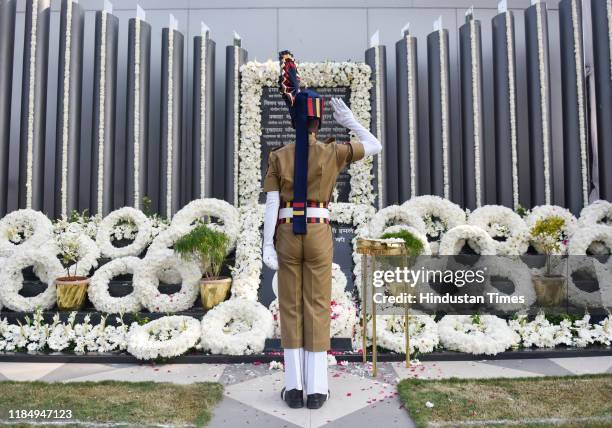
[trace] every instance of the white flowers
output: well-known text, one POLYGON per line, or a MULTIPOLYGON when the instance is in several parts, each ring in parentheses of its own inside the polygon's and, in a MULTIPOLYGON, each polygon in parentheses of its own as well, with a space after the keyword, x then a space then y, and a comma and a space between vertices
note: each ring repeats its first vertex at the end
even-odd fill
POLYGON ((98 229, 96 241, 103 255, 112 259, 127 256, 137 256, 144 251, 150 240, 152 231, 150 219, 139 210, 129 207, 123 207, 108 214, 101 222, 98 229), (122 247, 115 247, 111 241, 111 236, 117 223, 121 222, 133 222, 137 228, 137 233, 133 242, 126 246, 122 247))
POLYGON ((402 208, 408 212, 412 212, 421 217, 425 224, 427 237, 431 240, 439 239, 448 230, 454 227, 465 224, 466 220, 466 216, 463 210, 457 205, 446 199, 432 195, 414 197, 402 204, 402 208))
POLYGON ((495 316, 486 315, 478 316, 456 315, 454 316, 446 316, 438 322, 438 332, 441 343, 446 349, 475 354, 481 354, 494 355, 518 344, 520 337, 516 332, 512 330, 504 320, 495 316))
POLYGON ((0 256, 8 256, 17 250, 37 249, 46 244, 52 239, 53 227, 51 222, 43 213, 29 209, 22 209, 10 213, 0 220, 0 256))
POLYGON ((135 324, 131 327, 127 337, 128 346, 127 349, 129 353, 140 359, 146 360, 160 358, 170 358, 183 354, 195 346, 199 339, 201 333, 200 324, 196 318, 185 316, 168 316, 157 319, 142 326, 135 324))
MULTIPOLYGON (((409 345, 411 354, 415 352, 426 353, 432 352, 439 344, 438 328, 433 316, 425 315, 409 315, 409 345)), ((404 316, 398 315, 377 315, 377 346, 396 352, 401 353, 405 353, 405 325, 404 316)), ((372 318, 367 323, 367 333, 369 338, 372 339, 372 318)))
POLYGON ((529 230, 520 216, 507 207, 492 205, 487 205, 477 209, 468 215, 468 225, 477 226, 485 230, 494 240, 495 249, 497 254, 502 255, 521 255, 527 252, 529 244, 529 230))
POLYGON ((216 354, 241 355, 257 353, 263 351, 266 339, 273 336, 273 319, 271 314, 261 303, 238 298, 232 298, 216 306, 202 318, 202 335, 201 340, 202 348, 216 354))
POLYGON ((110 295, 108 288, 111 279, 119 275, 129 273, 133 274, 143 261, 136 257, 121 257, 113 260, 106 264, 96 271, 90 282, 88 289, 88 295, 90 300, 98 311, 109 313, 120 313, 135 312, 140 310, 142 306, 139 298, 134 291, 122 297, 114 297, 110 295))
POLYGON ((483 255, 495 255, 496 251, 494 241, 484 229, 476 226, 465 225, 461 225, 453 228, 444 234, 440 243, 439 252, 440 255, 452 255, 459 254, 466 243, 477 253, 483 255))

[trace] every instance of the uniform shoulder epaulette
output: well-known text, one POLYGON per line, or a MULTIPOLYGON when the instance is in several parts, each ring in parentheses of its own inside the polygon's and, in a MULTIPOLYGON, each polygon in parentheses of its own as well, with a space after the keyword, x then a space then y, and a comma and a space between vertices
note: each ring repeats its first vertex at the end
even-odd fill
POLYGON ((336 142, 336 141, 335 137, 329 137, 322 143, 327 144, 328 144, 336 142))

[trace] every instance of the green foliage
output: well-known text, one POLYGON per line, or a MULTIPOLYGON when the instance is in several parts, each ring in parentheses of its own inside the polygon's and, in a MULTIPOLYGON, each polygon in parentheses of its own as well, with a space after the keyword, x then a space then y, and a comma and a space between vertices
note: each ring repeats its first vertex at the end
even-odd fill
POLYGON ((419 239, 413 234, 406 230, 399 230, 401 231, 391 233, 387 233, 381 236, 382 239, 398 238, 403 240, 405 244, 406 249, 409 255, 414 256, 418 256, 422 254, 424 249, 424 246, 421 240, 419 239))
POLYGON ((150 322, 150 318, 146 316, 142 316, 137 312, 133 312, 132 314, 133 322, 135 322, 139 325, 141 326, 146 324, 150 322))
POLYGON ((81 212, 80 214, 78 210, 72 210, 68 218, 68 222, 72 223, 82 221, 80 220, 87 221, 88 221, 91 217, 88 209, 84 209, 82 213, 81 212))
POLYGON ((219 276, 229 244, 229 238, 223 233, 215 230, 202 223, 196 227, 189 233, 178 240, 174 246, 174 250, 184 259, 197 261, 200 265, 206 277, 210 278, 219 276))
POLYGON ((471 314, 471 319, 473 324, 476 325, 480 325, 482 320, 481 319, 481 315, 477 313, 472 315, 471 314))
POLYGON ((142 199, 142 210, 144 214, 148 217, 151 217, 153 214, 152 207, 151 209, 152 202, 151 198, 145 195, 142 199))
POLYGON ((523 218, 527 216, 528 215, 528 211, 526 208, 519 204, 516 209, 515 211, 519 216, 523 218))
POLYGON ((546 256, 546 275, 551 275, 551 266, 550 259, 551 254, 560 250, 560 243, 563 239, 563 229, 565 225, 565 221, 562 217, 556 216, 551 216, 546 218, 542 218, 536 221, 530 232, 533 240, 537 242, 546 256))

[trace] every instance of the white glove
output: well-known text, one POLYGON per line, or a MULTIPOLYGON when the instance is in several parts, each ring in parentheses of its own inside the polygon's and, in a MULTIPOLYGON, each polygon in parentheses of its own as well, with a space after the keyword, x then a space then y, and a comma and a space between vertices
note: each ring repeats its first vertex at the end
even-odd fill
POLYGON ((280 203, 279 191, 266 192, 266 203, 264 220, 263 253, 263 262, 272 270, 278 270, 278 257, 273 243, 280 203))
POLYGON ((358 122, 351 111, 341 98, 332 98, 330 102, 333 110, 333 117, 339 124, 349 129, 355 133, 364 147, 364 152, 365 156, 370 156, 378 154, 382 151, 382 146, 376 137, 358 122))

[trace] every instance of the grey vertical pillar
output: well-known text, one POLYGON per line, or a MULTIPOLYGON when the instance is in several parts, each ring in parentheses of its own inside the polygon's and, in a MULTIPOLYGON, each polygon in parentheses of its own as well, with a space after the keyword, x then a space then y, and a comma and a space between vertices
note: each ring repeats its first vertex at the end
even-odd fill
POLYGON ((463 164, 463 191, 465 207, 472 210, 483 205, 484 201, 484 157, 485 145, 483 133, 482 64, 481 29, 479 21, 468 15, 466 23, 459 28, 460 49, 460 55, 462 123, 463 164))
POLYGON ((612 6, 608 0, 592 0, 591 4, 592 16, 594 75, 597 123, 596 128, 592 130, 592 135, 596 136, 598 157, 599 195, 601 199, 612 201, 612 87, 612 17, 612 6))
POLYGON ((224 199, 238 207, 239 202, 238 198, 237 181, 235 178, 238 163, 237 154, 239 143, 239 125, 240 103, 240 66, 248 61, 248 52, 239 46, 226 46, 226 83, 225 94, 226 100, 225 115, 225 129, 226 133, 225 156, 225 183, 226 195, 224 199))
POLYGON ((525 10, 528 99, 531 173, 531 184, 532 206, 553 203, 552 196, 552 155, 550 101, 550 80, 547 12, 546 3, 538 2, 525 10))
POLYGON ((492 21, 493 52, 494 92, 495 127, 496 161, 495 169, 496 177, 497 203, 515 209, 519 206, 518 144, 517 123, 517 105, 516 66, 514 17, 511 11, 506 11, 495 16, 492 21))
POLYGON ((19 163, 19 208, 43 209, 44 183, 44 169, 47 87, 48 53, 50 10, 50 0, 27 0, 26 5, 25 30, 22 84, 19 163))
POLYGON ((387 205, 387 200, 391 199, 392 203, 397 202, 397 146, 388 144, 386 136, 386 87, 387 83, 386 74, 386 46, 378 45, 365 50, 365 60, 372 70, 372 87, 370 91, 371 101, 371 115, 370 130, 376 136, 383 146, 383 151, 380 156, 375 156, 373 160, 374 176, 374 191, 376 195, 375 206, 379 209, 387 205), (394 180, 386 180, 389 175, 394 180))
POLYGON ((128 39, 127 107, 126 136, 125 200, 123 202, 116 200, 114 202, 140 208, 142 203, 142 198, 148 195, 147 177, 149 110, 150 55, 151 43, 151 25, 137 17, 129 20, 128 39))
POLYGON ((114 166, 116 97, 117 81, 117 60, 119 19, 106 11, 96 11, 94 75, 92 134, 92 163, 90 194, 90 209, 92 213, 106 215, 113 207, 114 166))
POLYGON ((397 123, 397 137, 399 197, 399 203, 419 195, 419 152, 418 111, 418 73, 417 50, 417 38, 405 32, 404 38, 396 42, 396 79, 397 123))
POLYGON ((15 30, 16 6, 16 0, 0 0, 0 217, 5 215, 7 211, 8 177, 10 139, 10 128, 11 110, 13 61, 15 30))
POLYGON ((182 114, 183 96, 183 62, 184 36, 179 31, 169 28, 162 28, 162 52, 161 61, 162 65, 161 80, 161 113, 160 124, 161 128, 160 185, 160 213, 170 219, 174 213, 180 209, 181 189, 182 114))
POLYGON ((590 177, 587 135, 585 69, 584 71, 584 51, 582 33, 582 0, 562 0, 559 4, 559 21, 561 44, 561 66, 562 88, 564 180, 565 200, 566 206, 577 216, 583 207, 588 204, 590 189, 590 177))
POLYGON ((451 195, 450 169, 451 161, 450 157, 451 145, 450 120, 450 97, 449 38, 447 29, 440 29, 429 34, 427 38, 428 66, 429 122, 430 144, 430 159, 431 193, 449 199, 451 195))
POLYGON ((72 0, 63 0, 61 5, 58 71, 55 170, 55 217, 66 217, 74 210, 78 209, 80 149, 82 76, 83 42, 84 13, 80 5, 72 0))
POLYGON ((213 172, 214 114, 215 60, 216 43, 210 39, 208 31, 200 36, 194 37, 193 117, 192 144, 192 199, 212 197, 213 172))

